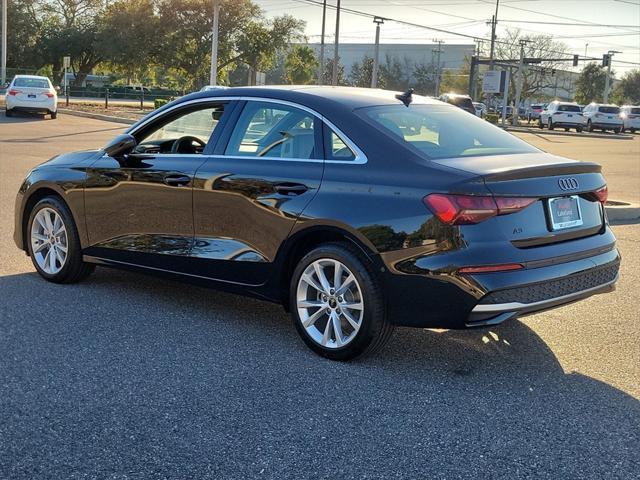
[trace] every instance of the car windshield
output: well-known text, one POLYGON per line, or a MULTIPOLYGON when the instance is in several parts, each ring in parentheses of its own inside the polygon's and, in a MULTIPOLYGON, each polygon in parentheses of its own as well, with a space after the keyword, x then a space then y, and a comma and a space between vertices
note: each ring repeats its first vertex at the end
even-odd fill
POLYGON ((559 105, 558 110, 558 111, 565 112, 581 112, 580 106, 576 105, 559 105))
POLYGON ((531 153, 540 151, 525 142, 477 117, 469 115, 463 111, 444 105, 421 105, 413 104, 408 107, 401 105, 394 105, 363 108, 355 111, 362 117, 384 131, 388 136, 396 139, 426 158, 437 159, 465 156, 474 156, 525 153, 531 153))
POLYGON ((47 79, 33 78, 16 78, 14 82, 14 87, 31 88, 49 88, 49 84, 47 79))
POLYGON ((611 106, 603 106, 599 108, 599 112, 603 113, 614 114, 618 114, 620 110, 619 107, 611 106))

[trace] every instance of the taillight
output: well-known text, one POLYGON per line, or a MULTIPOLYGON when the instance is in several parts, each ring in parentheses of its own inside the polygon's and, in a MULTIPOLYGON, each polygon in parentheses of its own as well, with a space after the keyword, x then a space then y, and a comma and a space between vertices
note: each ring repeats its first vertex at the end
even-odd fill
POLYGON ((19 91, 14 89, 10 89, 8 92, 9 95, 14 96, 15 96, 21 92, 19 91))
POLYGON ((458 273, 468 274, 481 273, 501 272, 519 270, 524 268, 523 264, 517 263, 510 264, 489 265, 481 266, 473 266, 463 267, 458 269, 458 273))
POLYGON ((597 200, 602 203, 605 204, 608 198, 608 189, 606 185, 605 186, 601 188, 594 192, 593 193, 597 200))
POLYGON ((43 92, 44 96, 45 95, 49 98, 53 98, 54 96, 54 94, 50 92, 43 92))
POLYGON ((525 208, 538 199, 531 198, 458 195, 444 194, 430 194, 424 198, 424 204, 444 223, 450 225, 476 224, 494 216, 515 213, 525 208))

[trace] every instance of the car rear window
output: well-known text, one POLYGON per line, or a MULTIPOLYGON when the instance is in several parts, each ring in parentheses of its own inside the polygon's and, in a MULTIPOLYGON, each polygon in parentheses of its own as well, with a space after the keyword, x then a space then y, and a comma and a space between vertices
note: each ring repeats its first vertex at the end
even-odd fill
POLYGON ((559 105, 558 110, 558 111, 569 112, 581 112, 580 106, 576 105, 559 105))
POLYGON ((16 78, 14 82, 14 87, 33 88, 49 88, 49 84, 48 80, 44 79, 26 78, 16 78))
POLYGON ((614 114, 618 114, 620 110, 619 107, 611 106, 602 106, 604 107, 599 107, 599 112, 603 113, 614 114))
POLYGON ((528 153, 540 151, 525 142, 477 117, 469 115, 459 109, 444 105, 425 105, 411 104, 408 108, 403 105, 393 105, 374 107, 367 107, 356 110, 357 114, 381 130, 388 136, 397 140, 425 158, 436 159, 470 156, 528 153))
POLYGON ((640 114, 640 108, 631 108, 630 111, 631 114, 640 114))
POLYGON ((451 97, 448 102, 459 107, 467 109, 474 109, 473 103, 471 99, 470 98, 462 97, 451 97))

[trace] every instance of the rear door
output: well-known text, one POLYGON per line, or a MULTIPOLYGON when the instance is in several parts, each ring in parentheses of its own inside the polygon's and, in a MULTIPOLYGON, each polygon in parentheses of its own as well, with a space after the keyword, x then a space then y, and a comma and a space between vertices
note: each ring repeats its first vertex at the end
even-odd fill
POLYGON ((192 257, 199 274, 222 281, 253 285, 260 285, 267 280, 278 249, 288 236, 299 216, 318 190, 323 173, 322 122, 314 113, 302 107, 283 102, 262 100, 242 101, 235 110, 235 116, 225 128, 213 154, 209 156, 196 173, 194 184, 194 218, 195 238, 192 257))

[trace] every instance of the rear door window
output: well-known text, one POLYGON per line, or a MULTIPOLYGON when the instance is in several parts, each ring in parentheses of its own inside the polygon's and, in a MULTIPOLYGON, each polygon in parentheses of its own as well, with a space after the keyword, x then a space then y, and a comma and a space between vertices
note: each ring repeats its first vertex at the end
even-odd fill
POLYGON ((611 106, 603 106, 599 108, 599 112, 603 113, 612 114, 618 114, 620 110, 619 107, 611 106))
POLYGON ((581 111, 579 106, 577 105, 561 105, 558 107, 558 111, 563 112, 579 112, 581 111))
POLYGON ((224 153, 230 156, 239 156, 306 160, 322 158, 316 152, 316 118, 310 113, 292 106, 277 103, 253 101, 249 101, 245 106, 232 133, 224 153))

